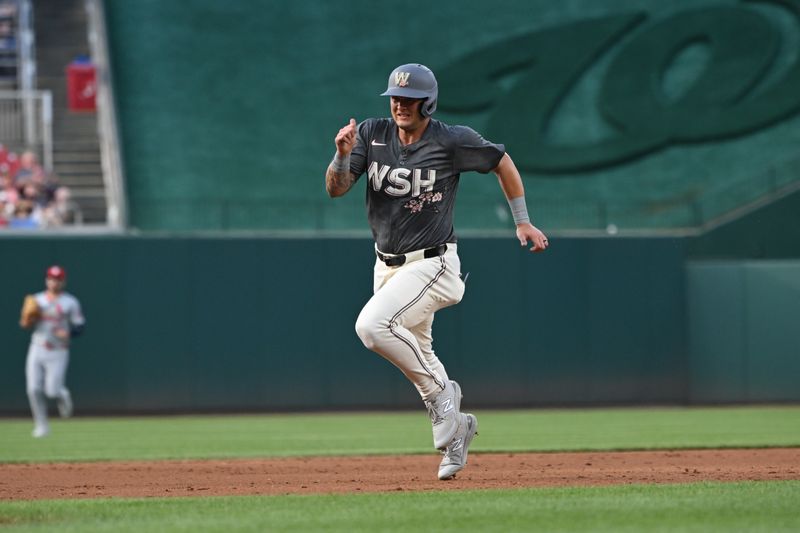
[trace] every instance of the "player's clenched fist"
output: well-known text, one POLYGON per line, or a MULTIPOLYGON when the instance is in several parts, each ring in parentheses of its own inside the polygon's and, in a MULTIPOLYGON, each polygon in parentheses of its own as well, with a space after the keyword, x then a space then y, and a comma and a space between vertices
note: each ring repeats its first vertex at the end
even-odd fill
POLYGON ((350 154, 354 147, 356 142, 357 125, 355 119, 351 117, 349 124, 340 129, 335 138, 335 142, 338 153, 343 156, 350 154))
POLYGON ((350 155, 356 144, 357 140, 357 124, 355 119, 351 118, 348 124, 340 129, 335 138, 336 149, 336 153, 326 172, 326 190, 331 197, 337 197, 346 193, 353 185, 357 176, 353 176, 350 172, 350 155))

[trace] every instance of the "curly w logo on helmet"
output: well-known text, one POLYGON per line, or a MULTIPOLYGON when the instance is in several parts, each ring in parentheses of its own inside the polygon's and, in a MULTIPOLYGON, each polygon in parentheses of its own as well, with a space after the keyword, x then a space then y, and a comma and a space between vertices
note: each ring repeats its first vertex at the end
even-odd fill
POLYGON ((399 87, 405 87, 408 85, 408 81, 410 74, 409 72, 396 72, 394 76, 395 80, 395 85, 399 87))

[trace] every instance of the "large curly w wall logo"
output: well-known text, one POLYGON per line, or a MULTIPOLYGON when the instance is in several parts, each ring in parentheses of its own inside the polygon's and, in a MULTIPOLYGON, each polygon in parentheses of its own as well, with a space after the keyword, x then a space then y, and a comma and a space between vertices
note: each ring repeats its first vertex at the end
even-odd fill
POLYGON ((680 12, 651 21, 645 13, 631 13, 586 20, 515 37, 489 46, 462 57, 436 72, 443 95, 439 108, 452 113, 487 113, 486 136, 492 139, 503 139, 518 165, 528 171, 551 173, 582 171, 619 164, 675 144, 717 141, 754 132, 800 112, 800 55, 797 37, 800 33, 800 0, 754 0, 735 5, 718 5, 680 12), (553 143, 547 134, 567 93, 601 60, 609 61, 599 81, 596 97, 599 115, 613 134, 589 143, 553 143), (692 46, 706 50, 702 67, 678 94, 668 94, 663 85, 678 57, 692 46))

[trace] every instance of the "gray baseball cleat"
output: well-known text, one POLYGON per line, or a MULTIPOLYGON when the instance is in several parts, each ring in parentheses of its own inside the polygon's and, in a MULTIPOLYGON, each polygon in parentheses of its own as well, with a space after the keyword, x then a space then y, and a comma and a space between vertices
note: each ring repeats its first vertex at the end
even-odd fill
POLYGON ((473 414, 466 413, 459 415, 462 419, 457 432, 453 439, 442 453, 444 456, 439 466, 438 477, 441 480, 446 480, 454 478, 457 472, 461 471, 467 464, 468 449, 474 437, 477 433, 478 426, 477 419, 473 414))
POLYGON ((457 382, 453 381, 448 381, 445 389, 432 399, 425 402, 432 423, 434 447, 437 449, 444 449, 452 439, 458 429, 459 423, 459 412, 462 394, 461 389, 457 382))

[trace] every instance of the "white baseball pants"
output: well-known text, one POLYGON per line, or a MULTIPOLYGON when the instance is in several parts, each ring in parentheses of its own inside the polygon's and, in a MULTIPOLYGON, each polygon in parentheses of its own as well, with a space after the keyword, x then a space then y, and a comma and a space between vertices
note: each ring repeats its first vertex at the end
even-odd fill
POLYGON ((69 351, 65 349, 51 349, 32 343, 29 349, 26 362, 26 391, 28 396, 32 414, 36 427, 47 428, 48 424, 47 413, 47 403, 46 398, 53 398, 60 399, 70 394, 65 385, 65 380, 69 359, 69 351))
POLYGON ((447 251, 441 256, 417 260, 398 267, 388 267, 381 261, 376 259, 374 271, 374 295, 363 308, 356 322, 356 332, 366 347, 381 355, 399 368, 415 386, 423 400, 428 400, 443 390, 448 377, 445 368, 433 351, 431 333, 434 313, 440 309, 460 302, 464 294, 465 286, 460 276, 460 263, 456 245, 449 242, 447 251))

